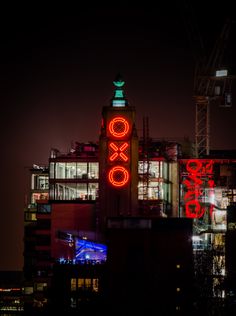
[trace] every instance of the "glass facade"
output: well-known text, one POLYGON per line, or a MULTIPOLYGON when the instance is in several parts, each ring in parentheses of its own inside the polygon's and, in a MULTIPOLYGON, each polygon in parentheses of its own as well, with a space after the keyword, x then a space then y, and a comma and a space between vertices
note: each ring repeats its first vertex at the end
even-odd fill
POLYGON ((53 180, 50 185, 50 199, 57 200, 95 200, 98 196, 98 188, 99 166, 98 162, 50 162, 50 179, 53 180))
POLYGON ((51 185, 50 188, 50 199, 61 200, 96 200, 98 196, 98 183, 94 182, 94 183, 85 182, 87 183, 56 183, 51 185))
POLYGON ((50 165, 50 179, 98 179, 99 175, 99 167, 98 162, 51 162, 50 165))
MULTIPOLYGON (((63 162, 51 162, 49 171, 50 179, 50 200, 96 200, 98 197, 99 184, 98 186, 99 176, 99 162, 63 162)), ((164 200, 170 204, 171 196, 170 192, 171 188, 171 184, 169 180, 169 167, 167 162, 163 161, 139 161, 138 166, 139 179, 138 188, 138 200, 164 200)))
POLYGON ((169 179, 169 172, 168 163, 163 161, 139 161, 138 166, 139 179, 138 188, 138 200, 165 200, 170 203, 171 193, 170 195, 171 185, 169 179))
POLYGON ((48 175, 36 174, 32 174, 31 183, 31 189, 34 190, 48 190, 49 188, 49 186, 48 175))
POLYGON ((78 290, 78 289, 89 290, 96 292, 98 292, 98 282, 99 282, 98 278, 71 278, 71 292, 74 292, 78 290))

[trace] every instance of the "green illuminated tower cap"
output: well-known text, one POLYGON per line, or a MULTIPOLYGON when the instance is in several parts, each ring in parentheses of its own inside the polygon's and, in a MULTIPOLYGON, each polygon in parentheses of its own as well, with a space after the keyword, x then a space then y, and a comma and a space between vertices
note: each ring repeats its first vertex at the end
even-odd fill
POLYGON ((127 101, 124 96, 123 85, 124 87, 125 82, 120 74, 118 74, 113 82, 114 86, 115 86, 115 90, 114 95, 112 99, 112 106, 115 107, 124 107, 128 105, 127 101))

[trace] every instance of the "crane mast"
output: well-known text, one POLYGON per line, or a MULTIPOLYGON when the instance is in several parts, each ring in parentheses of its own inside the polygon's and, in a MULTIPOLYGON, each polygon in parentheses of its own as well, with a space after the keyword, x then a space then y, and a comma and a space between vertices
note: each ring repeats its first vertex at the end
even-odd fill
POLYGON ((229 75, 227 70, 223 64, 223 60, 224 54, 229 37, 231 25, 231 20, 228 19, 225 24, 215 45, 210 55, 208 61, 205 56, 196 64, 194 86, 195 114, 195 153, 196 157, 203 157, 209 155, 210 151, 210 110, 211 106, 216 105, 224 107, 231 107, 231 92, 232 80, 234 77, 229 75))

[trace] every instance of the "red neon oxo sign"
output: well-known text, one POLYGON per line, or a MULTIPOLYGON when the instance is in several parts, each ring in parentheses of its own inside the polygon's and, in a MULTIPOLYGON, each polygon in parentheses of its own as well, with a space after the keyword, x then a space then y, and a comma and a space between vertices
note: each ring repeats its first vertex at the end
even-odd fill
POLYGON ((108 173, 108 180, 113 186, 118 188, 126 185, 129 180, 130 174, 126 166, 122 166, 122 162, 126 164, 129 162, 129 144, 128 137, 130 130, 130 125, 128 121, 125 117, 121 116, 116 116, 111 119, 108 124, 108 127, 110 142, 108 142, 108 161, 113 165, 108 173), (121 141, 125 138, 128 141, 121 141))
POLYGON ((211 201, 214 191, 213 168, 213 160, 202 161, 195 159, 188 160, 186 165, 187 177, 184 179, 183 184, 185 187, 185 193, 183 197, 184 202, 185 206, 186 217, 195 218, 199 218, 203 216, 206 211, 206 205, 204 200, 208 199, 209 207, 208 207, 210 216, 213 210, 213 205, 211 201), (207 193, 207 197, 203 195, 205 190, 207 193))

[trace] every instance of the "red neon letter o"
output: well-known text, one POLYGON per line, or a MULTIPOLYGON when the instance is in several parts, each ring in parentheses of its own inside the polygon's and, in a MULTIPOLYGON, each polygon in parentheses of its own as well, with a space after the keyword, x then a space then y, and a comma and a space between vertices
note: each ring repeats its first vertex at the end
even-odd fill
POLYGON ((109 132, 115 137, 120 138, 126 136, 129 131, 129 124, 126 119, 125 119, 122 117, 116 117, 112 119, 109 124, 109 132))
POLYGON ((191 218, 198 218, 202 217, 205 211, 203 207, 202 209, 201 206, 198 200, 190 200, 192 201, 187 201, 185 206, 186 210, 186 217, 191 218))
POLYGON ((190 159, 192 160, 188 160, 186 167, 186 168, 189 173, 193 173, 194 174, 199 172, 200 169, 201 171, 202 165, 201 161, 200 161, 196 159, 190 159), (192 164, 195 164, 195 166, 190 165, 192 164))
POLYGON ((109 181, 113 186, 120 187, 124 186, 128 181, 129 179, 129 173, 126 168, 125 168, 121 166, 116 166, 110 169, 108 176, 109 181))

